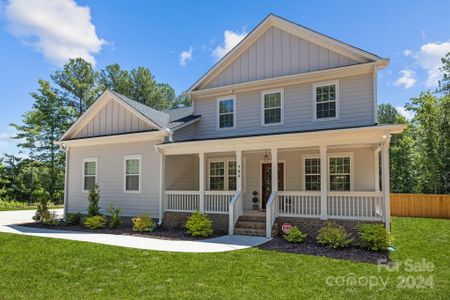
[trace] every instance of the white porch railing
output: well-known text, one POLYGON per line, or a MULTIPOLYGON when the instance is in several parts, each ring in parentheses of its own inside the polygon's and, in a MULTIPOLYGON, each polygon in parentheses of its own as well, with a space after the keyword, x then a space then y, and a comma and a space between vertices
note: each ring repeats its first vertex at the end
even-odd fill
POLYGON ((167 207, 168 211, 191 212, 198 210, 199 208, 200 196, 199 191, 165 191, 167 207))
POLYGON ((210 213, 222 213, 227 214, 229 209, 229 204, 235 193, 235 191, 205 191, 205 212, 210 213))
POLYGON ((363 220, 382 220, 382 212, 383 192, 328 192, 328 218, 363 220))
POLYGON ((272 236, 272 228, 274 223, 277 216, 277 199, 276 201, 278 191, 272 191, 272 192, 266 204, 266 237, 269 238, 272 236))
POLYGON ((229 203, 229 234, 232 235, 234 234, 234 228, 236 223, 239 218, 239 217, 242 212, 241 210, 242 206, 242 198, 241 193, 240 191, 236 191, 233 196, 229 203))
POLYGON ((316 218, 320 216, 320 206, 321 197, 320 192, 310 191, 278 191, 278 216, 290 216, 307 217, 316 218))

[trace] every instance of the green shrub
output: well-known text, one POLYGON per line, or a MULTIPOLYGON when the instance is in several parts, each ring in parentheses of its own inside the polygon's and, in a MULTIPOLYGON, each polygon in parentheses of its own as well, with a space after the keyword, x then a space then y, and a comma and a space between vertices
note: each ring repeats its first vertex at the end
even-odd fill
POLYGON ((56 212, 54 211, 51 212, 47 210, 48 211, 45 211, 41 217, 41 222, 46 225, 53 226, 55 226, 59 224, 60 223, 60 219, 58 217, 56 212))
POLYGON ((360 240, 361 247, 366 248, 373 251, 379 251, 386 250, 390 244, 390 236, 388 232, 387 232, 382 224, 360 224, 357 228, 360 240))
POLYGON ((88 203, 89 201, 88 210, 88 216, 95 216, 100 215, 100 209, 99 205, 100 197, 99 188, 98 184, 95 184, 89 192, 88 197, 88 203))
POLYGON ((188 233, 194 237, 207 237, 213 234, 212 222, 208 215, 200 213, 199 211, 196 211, 189 217, 185 225, 186 230, 187 228, 187 233, 188 233))
POLYGON ((350 235, 343 227, 336 224, 332 222, 327 222, 325 226, 324 226, 319 230, 319 234, 317 238, 317 242, 322 245, 332 248, 343 248, 348 246, 353 240, 350 235))
POLYGON ((37 209, 34 216, 33 215, 33 220, 38 222, 42 222, 43 221, 43 217, 46 216, 49 211, 48 210, 48 198, 45 196, 47 195, 44 191, 38 190, 39 191, 39 195, 38 199, 39 201, 37 205, 37 209))
POLYGON ((81 213, 67 213, 65 223, 68 225, 76 225, 80 224, 81 220, 81 213))
POLYGON ((89 229, 98 229, 105 228, 107 221, 106 217, 101 215, 96 215, 98 216, 89 216, 85 218, 84 222, 84 226, 89 229))
POLYGON ((284 236, 284 238, 288 241, 292 243, 299 243, 303 242, 307 235, 308 234, 303 233, 298 227, 294 226, 290 228, 284 236))
POLYGON ((154 230, 155 226, 155 224, 152 218, 145 214, 132 218, 132 223, 133 225, 132 230, 138 232, 150 232, 154 230))
POLYGON ((109 224, 110 228, 115 229, 116 229, 120 227, 122 223, 121 216, 120 217, 121 209, 119 208, 113 208, 113 206, 111 205, 108 210, 110 213, 111 214, 111 218, 109 224))

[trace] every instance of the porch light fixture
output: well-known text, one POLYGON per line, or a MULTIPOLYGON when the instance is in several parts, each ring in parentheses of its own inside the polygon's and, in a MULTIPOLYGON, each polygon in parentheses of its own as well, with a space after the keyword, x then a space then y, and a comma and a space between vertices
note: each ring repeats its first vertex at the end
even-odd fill
POLYGON ((267 152, 268 151, 266 151, 263 159, 264 163, 268 163, 269 162, 269 158, 267 152))

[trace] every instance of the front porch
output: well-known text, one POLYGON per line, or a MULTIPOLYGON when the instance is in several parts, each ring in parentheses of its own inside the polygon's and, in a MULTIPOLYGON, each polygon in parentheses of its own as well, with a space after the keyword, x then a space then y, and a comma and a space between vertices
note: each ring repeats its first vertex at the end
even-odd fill
MULTIPOLYGON (((328 137, 326 145, 319 139, 315 140, 315 145, 308 145, 303 138, 298 138, 295 146, 287 147, 286 143, 272 140, 269 148, 262 146, 258 149, 250 142, 233 145, 237 150, 231 151, 222 146, 222 152, 214 147, 198 148, 198 153, 192 153, 188 147, 184 148, 186 153, 172 153, 168 151, 160 155, 164 170, 161 213, 168 212, 190 213, 197 210, 212 215, 221 215, 221 219, 227 218, 228 234, 234 234, 240 217, 252 215, 264 218, 264 232, 267 237, 271 236, 276 219, 296 218, 324 220, 338 220, 383 222, 389 230, 389 133, 368 137, 334 140, 328 137)), ((229 140, 211 141, 223 145, 229 140)))

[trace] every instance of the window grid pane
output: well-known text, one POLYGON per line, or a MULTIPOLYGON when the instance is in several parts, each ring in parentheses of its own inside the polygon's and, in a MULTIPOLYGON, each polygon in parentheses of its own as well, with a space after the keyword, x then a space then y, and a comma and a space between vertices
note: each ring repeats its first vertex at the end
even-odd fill
POLYGON ((335 191, 350 191, 351 185, 351 174, 350 157, 330 157, 330 190, 335 191))
POLYGON ((305 189, 308 191, 316 191, 320 190, 320 158, 308 158, 306 159, 305 160, 305 189))
POLYGON ((139 175, 127 175, 126 178, 126 190, 129 191, 139 191, 139 175))
POLYGON ((95 185, 95 176, 92 176, 88 175, 84 177, 84 190, 91 190, 95 185))
POLYGON ((279 92, 274 92, 276 93, 265 94, 264 97, 264 124, 279 123, 281 123, 281 93, 279 92))
POLYGON ((84 165, 84 175, 95 175, 96 173, 96 162, 94 161, 90 161, 92 162, 85 162, 84 165))
POLYGON ((336 85, 330 85, 324 86, 316 87, 316 119, 325 118, 332 118, 336 117, 336 85))
POLYGON ((126 174, 137 175, 139 175, 139 159, 127 159, 126 162, 126 174))
POLYGON ((219 128, 233 128, 234 126, 234 99, 227 99, 225 100, 220 100, 219 103, 219 128))

